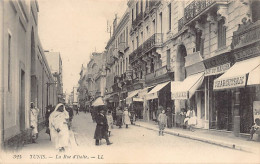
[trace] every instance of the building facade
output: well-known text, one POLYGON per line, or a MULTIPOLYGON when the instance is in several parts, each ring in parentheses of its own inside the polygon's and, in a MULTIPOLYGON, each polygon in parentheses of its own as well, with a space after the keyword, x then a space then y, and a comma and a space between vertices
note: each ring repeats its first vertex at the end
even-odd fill
MULTIPOLYGON (((54 80, 56 84, 57 90, 58 102, 63 102, 63 97, 64 99, 63 92, 63 77, 62 60, 60 54, 60 52, 53 52, 44 50, 45 54, 50 67, 51 73, 53 74, 54 80)), ((53 85, 55 84, 51 84, 49 85, 53 85)))
MULTIPOLYGON (((123 52, 116 47, 120 41, 120 34, 114 32, 106 47, 107 52, 106 64, 107 74, 106 78, 107 82, 106 89, 109 101, 114 103, 114 107, 121 105, 121 92, 126 93, 125 104, 136 109, 139 117, 148 120, 156 119, 158 106, 169 107, 172 114, 172 122, 176 127, 181 123, 179 115, 182 109, 192 108, 196 110, 197 122, 197 128, 233 131, 236 136, 249 132, 250 127, 253 123, 256 116, 252 113, 257 113, 259 106, 259 81, 254 79, 259 79, 259 69, 258 33, 259 5, 259 1, 232 1, 228 0, 182 1, 171 0, 167 1, 137 1, 129 0, 127 11, 122 20, 128 14, 128 22, 124 25, 129 29, 123 38, 128 38, 128 46, 123 52), (121 70, 120 59, 124 56, 128 58, 128 71, 121 70), (232 81, 239 79, 242 84, 236 85, 232 82, 225 82, 232 80, 232 74, 239 76, 232 81), (242 75, 233 72, 241 72, 238 68, 243 66, 249 68, 244 70, 242 75), (120 76, 126 72, 126 80, 120 76)), ((117 26, 113 23, 115 31, 124 30, 123 26, 117 26)))
POLYGON ((1 129, 1 145, 6 146, 16 147, 30 141, 30 102, 34 102, 36 106, 40 109, 39 118, 39 124, 40 122, 39 131, 43 126, 44 119, 48 98, 50 104, 57 104, 56 87, 52 85, 49 89, 49 96, 47 93, 47 83, 53 83, 54 80, 47 61, 38 36, 38 17, 39 7, 37 1, 1 1, 0 9, 1 15, 0 22, 3 28, 0 33, 1 43, 1 66, 0 86, 1 94, 1 129))
POLYGON ((130 39, 128 35, 130 27, 129 24, 129 14, 128 9, 118 22, 119 18, 116 16, 113 22, 113 32, 112 36, 108 42, 106 48, 107 53, 106 60, 106 93, 105 100, 109 106, 113 109, 119 106, 126 106, 126 98, 128 94, 127 84, 130 82, 132 74, 130 70, 129 61, 129 54, 130 50, 129 41, 130 39))

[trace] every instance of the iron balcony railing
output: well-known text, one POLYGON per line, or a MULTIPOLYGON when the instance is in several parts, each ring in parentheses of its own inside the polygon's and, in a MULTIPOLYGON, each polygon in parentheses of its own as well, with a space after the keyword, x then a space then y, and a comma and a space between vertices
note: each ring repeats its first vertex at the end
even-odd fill
POLYGON ((182 18, 178 20, 178 31, 179 31, 183 28, 184 24, 184 17, 182 17, 182 18))
POLYGON ((201 12, 204 10, 213 3, 217 1, 215 0, 196 0, 192 1, 186 8, 185 6, 184 12, 185 22, 188 22, 189 21, 196 16, 201 12))
POLYGON ((163 34, 161 33, 157 33, 155 34, 154 34, 143 43, 143 53, 145 53, 151 50, 152 48, 161 46, 163 42, 163 34))
POLYGON ((140 12, 136 17, 135 21, 134 19, 132 23, 132 28, 135 29, 143 20, 143 12, 140 12))

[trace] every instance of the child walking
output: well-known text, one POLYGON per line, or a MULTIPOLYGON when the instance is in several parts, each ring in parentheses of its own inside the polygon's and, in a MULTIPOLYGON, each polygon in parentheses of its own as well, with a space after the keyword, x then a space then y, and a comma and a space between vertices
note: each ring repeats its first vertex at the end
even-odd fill
POLYGON ((165 110, 161 110, 163 111, 159 114, 158 118, 159 130, 159 136, 162 135, 162 136, 165 134, 163 134, 165 127, 167 123, 167 117, 165 113, 165 110))

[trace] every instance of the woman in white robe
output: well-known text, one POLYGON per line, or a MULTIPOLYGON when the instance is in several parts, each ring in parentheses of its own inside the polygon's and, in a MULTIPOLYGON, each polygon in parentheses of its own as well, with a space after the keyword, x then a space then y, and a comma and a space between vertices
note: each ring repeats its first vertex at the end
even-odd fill
POLYGON ((123 113, 123 122, 126 126, 127 129, 128 127, 128 125, 131 124, 130 121, 130 113, 128 112, 128 108, 126 107, 123 113))
POLYGON ((52 142, 54 142, 56 150, 57 149, 59 149, 59 151, 65 151, 65 148, 67 148, 69 144, 69 132, 68 125, 69 115, 67 111, 65 110, 65 106, 61 103, 57 105, 55 109, 51 114, 49 118, 49 125, 51 137, 52 142))

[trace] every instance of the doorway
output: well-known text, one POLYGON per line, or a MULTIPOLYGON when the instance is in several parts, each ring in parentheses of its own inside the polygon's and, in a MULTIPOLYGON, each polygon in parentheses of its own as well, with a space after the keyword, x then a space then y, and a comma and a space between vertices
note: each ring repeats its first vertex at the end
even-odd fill
POLYGON ((20 129, 21 131, 25 129, 25 73, 22 69, 21 71, 20 78, 20 97, 19 101, 20 100, 19 110, 19 114, 20 118, 19 116, 20 129))

